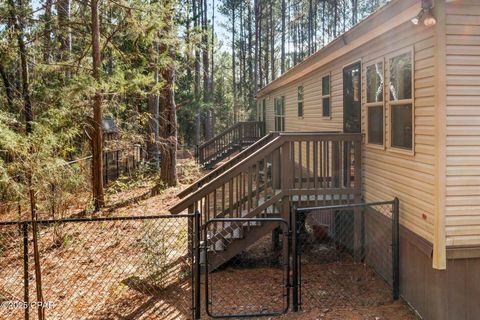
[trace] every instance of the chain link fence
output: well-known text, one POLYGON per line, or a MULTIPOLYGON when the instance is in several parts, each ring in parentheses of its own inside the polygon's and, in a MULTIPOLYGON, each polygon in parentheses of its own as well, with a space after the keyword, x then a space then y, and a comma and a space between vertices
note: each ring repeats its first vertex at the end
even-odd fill
POLYGON ((205 283, 206 310, 208 315, 212 317, 234 317, 278 315, 282 314, 288 310, 289 300, 289 232, 288 224, 283 220, 274 218, 244 219, 212 219, 205 225, 205 236, 206 242, 203 252, 205 283))
POLYGON ((103 174, 104 184, 107 185, 112 182, 120 178, 121 175, 129 174, 140 167, 142 163, 144 163, 146 156, 144 149, 141 145, 134 145, 128 148, 113 150, 108 150, 103 153, 103 174))
POLYGON ((31 222, 0 223, 0 319, 107 319, 130 318, 155 319, 192 319, 192 273, 193 269, 191 231, 193 224, 193 215, 177 216, 159 216, 38 221, 35 233, 31 222), (34 256, 35 238, 39 256, 34 256), (37 308, 40 300, 43 308, 37 308))
POLYGON ((388 303, 398 298, 398 205, 397 201, 386 202, 297 209, 295 215, 297 228, 296 241, 296 266, 298 277, 298 306, 305 308, 332 308, 376 306, 388 303))

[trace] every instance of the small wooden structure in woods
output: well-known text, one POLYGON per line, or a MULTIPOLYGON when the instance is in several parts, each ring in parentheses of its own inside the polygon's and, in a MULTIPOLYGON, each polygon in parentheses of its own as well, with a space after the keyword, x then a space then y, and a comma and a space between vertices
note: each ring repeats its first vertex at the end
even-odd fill
POLYGON ((103 135, 104 141, 109 141, 113 140, 118 139, 119 135, 119 131, 117 126, 113 118, 109 117, 105 117, 102 122, 103 135))

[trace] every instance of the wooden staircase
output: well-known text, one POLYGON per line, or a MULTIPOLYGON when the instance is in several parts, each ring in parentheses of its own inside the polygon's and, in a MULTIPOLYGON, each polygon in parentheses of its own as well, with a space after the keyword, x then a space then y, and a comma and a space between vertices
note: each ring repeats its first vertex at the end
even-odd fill
POLYGON ((213 138, 200 145, 197 150, 197 157, 200 164, 210 169, 223 160, 237 152, 253 144, 263 136, 265 131, 263 122, 238 122, 213 138))
POLYGON ((268 135, 192 185, 178 196, 182 199, 170 209, 172 214, 201 212, 200 224, 201 230, 207 228, 207 232, 201 232, 200 238, 208 253, 209 271, 214 270, 240 253, 262 237, 272 231, 272 224, 228 222, 228 219, 278 217, 289 221, 289 214, 292 207, 329 205, 359 202, 361 194, 361 134, 327 133, 279 132, 268 135), (212 219, 222 219, 222 223, 215 223, 214 227, 208 227, 212 219))

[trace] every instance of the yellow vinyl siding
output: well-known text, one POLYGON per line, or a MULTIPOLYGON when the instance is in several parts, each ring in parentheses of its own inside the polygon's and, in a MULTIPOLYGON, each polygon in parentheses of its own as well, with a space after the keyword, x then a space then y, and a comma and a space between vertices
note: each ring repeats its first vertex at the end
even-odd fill
MULTIPOLYGON (((385 57, 384 67, 388 68, 387 57, 401 50, 412 48, 414 52, 415 114, 415 155, 407 155, 395 152, 388 148, 381 150, 363 146, 363 188, 365 201, 383 201, 399 197, 401 204, 401 224, 433 243, 433 231, 435 208, 435 147, 434 58, 435 52, 433 34, 433 29, 406 23, 393 30, 304 76, 266 95, 272 97, 284 95, 286 100, 286 131, 343 131, 343 67, 362 59, 362 130, 365 134, 365 65, 385 57), (322 117, 321 81, 323 76, 331 73, 331 118, 322 117), (298 117, 296 99, 296 88, 300 85, 304 85, 304 118, 298 117)), ((387 147, 390 139, 388 95, 386 98, 385 120, 386 126, 385 138, 387 147)), ((385 80, 388 80, 388 71, 385 80)))
POLYGON ((472 0, 459 0, 452 3, 447 4, 446 49, 447 97, 447 113, 446 181, 446 225, 447 245, 480 245, 480 2, 472 0))
MULTIPOLYGON (((435 113, 434 100, 435 86, 433 65, 435 52, 434 47, 433 30, 420 26, 416 27, 411 24, 404 24, 395 31, 397 35, 405 34, 410 36, 406 38, 397 38, 395 45, 391 44, 364 57, 364 66, 384 58, 386 103, 385 108, 385 140, 386 150, 363 146, 364 195, 366 201, 380 201, 396 196, 400 199, 401 207, 401 224, 433 243, 435 211, 435 124, 434 117, 435 113), (411 155, 399 153, 389 148, 391 136, 390 112, 391 108, 388 98, 388 83, 390 74, 389 69, 388 58, 409 49, 413 49, 414 67, 414 147, 415 153, 411 155)), ((366 133, 365 121, 366 111, 365 102, 366 90, 365 67, 362 74, 362 98, 363 102, 362 119, 362 131, 366 133)), ((379 48, 372 44, 371 47, 379 48)))

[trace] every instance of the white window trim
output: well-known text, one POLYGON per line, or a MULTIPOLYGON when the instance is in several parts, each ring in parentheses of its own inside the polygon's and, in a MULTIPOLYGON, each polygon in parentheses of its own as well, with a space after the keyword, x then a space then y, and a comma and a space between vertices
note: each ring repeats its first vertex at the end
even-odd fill
POLYGON ((388 69, 388 81, 385 81, 386 85, 386 97, 388 97, 387 101, 389 118, 388 147, 388 151, 395 153, 411 156, 415 156, 415 56, 414 47, 410 46, 401 50, 398 50, 390 54, 386 57, 387 61, 386 65, 388 69), (393 101, 395 100, 390 100, 390 90, 389 86, 390 82, 390 59, 404 54, 406 53, 411 53, 412 77, 411 86, 412 98, 393 101), (392 146, 393 121, 392 114, 393 106, 400 105, 405 104, 412 104, 412 149, 410 150, 392 146))
POLYGON ((331 72, 329 72, 322 75, 321 74, 320 80, 321 84, 320 88, 321 92, 321 106, 322 118, 325 119, 332 119, 332 101, 331 97, 332 87, 332 79, 331 72), (329 78, 329 94, 325 95, 323 95, 323 78, 325 77, 328 76, 329 78), (323 99, 325 98, 329 98, 329 111, 330 115, 326 116, 323 113, 323 99))
POLYGON ((382 56, 382 58, 372 61, 365 65, 364 71, 365 79, 365 101, 366 111, 365 118, 366 128, 365 132, 366 140, 366 145, 374 149, 385 150, 386 148, 386 141, 387 137, 386 132, 386 90, 387 86, 386 81, 386 67, 385 60, 382 56), (383 97, 382 102, 368 102, 368 94, 367 68, 377 64, 382 62, 383 74, 383 97), (377 107, 382 106, 383 116, 383 144, 379 144, 369 143, 369 122, 368 113, 370 107, 377 107))

